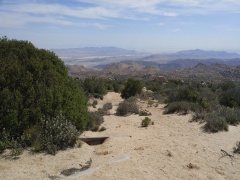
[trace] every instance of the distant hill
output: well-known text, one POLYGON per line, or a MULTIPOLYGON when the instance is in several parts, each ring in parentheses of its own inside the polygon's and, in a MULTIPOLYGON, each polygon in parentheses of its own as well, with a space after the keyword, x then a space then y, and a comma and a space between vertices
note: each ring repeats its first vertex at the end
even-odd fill
MULTIPOLYGON (((143 61, 139 60, 131 61, 123 61, 120 63, 133 63, 138 64, 142 66, 147 66, 147 67, 151 66, 157 68, 158 68, 161 70, 167 71, 172 70, 188 68, 191 68, 195 66, 200 63, 202 64, 209 65, 216 64, 214 63, 225 64, 231 66, 236 66, 240 65, 240 58, 236 58, 236 59, 223 60, 217 59, 180 59, 174 60, 164 64, 153 61, 143 61)), ((110 65, 108 64, 103 64, 95 66, 96 69, 104 69, 108 67, 110 65)), ((112 64, 111 62, 110 64, 112 64)))
POLYGON ((139 73, 140 72, 144 74, 149 73, 155 73, 159 71, 160 70, 156 67, 152 66, 147 66, 139 65, 138 63, 132 62, 119 62, 121 63, 116 63, 110 64, 103 69, 102 72, 105 74, 122 74, 120 75, 127 74, 134 74, 138 75, 139 73))
POLYGON ((202 80, 206 81, 213 80, 230 80, 239 81, 240 79, 240 66, 230 66, 223 64, 216 63, 211 65, 207 65, 200 63, 195 66, 191 68, 181 69, 180 70, 168 71, 167 74, 172 78, 183 79, 202 80))
POLYGON ((126 79, 130 77, 141 79, 153 79, 157 76, 164 76, 168 79, 188 79, 200 81, 226 80, 236 81, 240 81, 240 66, 231 66, 224 64, 217 63, 209 64, 198 63, 198 64, 190 68, 184 68, 172 70, 164 71, 160 70, 157 66, 148 66, 140 65, 134 62, 118 62, 120 63, 115 63, 107 65, 103 70, 97 70, 87 69, 82 66, 78 66, 76 65, 72 66, 68 66, 69 73, 73 76, 78 76, 76 77, 82 78, 92 76, 110 78, 122 79, 126 79))
POLYGON ((206 51, 198 49, 194 50, 190 50, 182 51, 176 53, 177 55, 186 56, 192 56, 192 58, 199 59, 197 58, 204 59, 214 58, 217 59, 231 59, 239 57, 240 59, 240 55, 236 53, 231 53, 223 51, 206 51))
POLYGON ((147 61, 158 61, 156 62, 170 61, 180 59, 214 59, 225 60, 237 58, 240 58, 240 55, 236 53, 231 53, 223 51, 206 51, 197 49, 195 50, 191 50, 181 51, 176 53, 168 54, 155 54, 147 56, 142 58, 142 60, 147 61))

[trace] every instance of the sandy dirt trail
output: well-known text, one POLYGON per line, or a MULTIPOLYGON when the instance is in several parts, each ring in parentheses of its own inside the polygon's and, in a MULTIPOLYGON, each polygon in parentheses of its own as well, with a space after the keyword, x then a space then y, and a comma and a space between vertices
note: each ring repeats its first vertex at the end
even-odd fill
POLYGON ((90 146, 84 143, 82 148, 76 148, 60 152, 55 156, 40 154, 31 155, 27 150, 18 160, 10 160, 3 157, 0 160, 0 179, 51 179, 48 177, 59 179, 74 179, 78 180, 89 179, 110 179, 163 179, 180 179, 189 180, 196 179, 203 180, 210 179, 219 180, 223 179, 240 180, 240 156, 236 154, 234 162, 228 156, 221 158, 221 148, 230 154, 236 142, 240 140, 240 126, 230 126, 228 132, 223 132, 212 134, 204 133, 201 128, 203 124, 195 123, 188 123, 192 115, 162 115, 164 105, 154 106, 150 107, 146 102, 139 102, 140 106, 153 114, 149 117, 154 121, 154 125, 144 128, 140 127, 143 117, 136 115, 132 115, 125 117, 119 117, 114 114, 118 104, 122 101, 119 94, 115 93, 108 93, 101 102, 99 99, 97 107, 102 107, 104 103, 113 102, 113 108, 110 116, 104 116, 104 122, 102 125, 108 130, 101 132, 95 132, 87 131, 82 134, 81 137, 104 136, 110 136, 102 145, 90 146), (66 177, 60 174, 62 170, 74 167, 79 168, 79 164, 83 164, 91 158, 93 163, 89 170, 66 177))

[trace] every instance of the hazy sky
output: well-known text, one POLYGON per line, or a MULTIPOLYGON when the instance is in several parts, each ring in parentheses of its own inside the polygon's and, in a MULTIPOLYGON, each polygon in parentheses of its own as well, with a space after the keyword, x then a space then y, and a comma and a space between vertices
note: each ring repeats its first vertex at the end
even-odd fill
POLYGON ((21 39, 30 41, 40 48, 65 48, 95 46, 113 46, 131 49, 170 51, 189 49, 223 50, 240 52, 240 0, 57 0, 0 0, 0 36, 7 36, 8 38, 21 39))

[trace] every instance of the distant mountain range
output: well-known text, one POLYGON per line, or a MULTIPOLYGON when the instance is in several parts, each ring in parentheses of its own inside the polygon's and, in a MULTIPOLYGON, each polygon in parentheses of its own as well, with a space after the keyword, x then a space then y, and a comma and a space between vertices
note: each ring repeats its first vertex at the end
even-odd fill
POLYGON ((235 53, 230 53, 222 51, 212 51, 194 50, 182 51, 170 54, 144 55, 139 56, 138 52, 115 48, 79 48, 77 49, 71 49, 55 51, 61 54, 67 54, 72 57, 76 55, 74 62, 81 63, 77 65, 68 65, 69 73, 73 76, 77 76, 81 78, 92 76, 101 77, 105 77, 121 79, 125 79, 131 77, 143 79, 154 79, 154 77, 161 75, 171 79, 187 79, 208 81, 215 80, 229 80, 240 81, 240 55, 235 53), (87 55, 82 59, 76 54, 81 53, 87 55), (94 69, 84 66, 84 62, 90 64, 94 69), (164 59, 168 59, 167 62, 163 63, 164 59), (97 55, 92 58, 91 59, 90 55, 97 55), (109 57, 103 57, 103 55, 109 55, 109 57))
POLYGON ((190 50, 182 51, 176 53, 166 54, 146 54, 137 52, 133 50, 128 50, 120 48, 112 47, 86 47, 84 48, 56 49, 51 50, 54 52, 67 64, 74 65, 74 64, 81 65, 92 68, 103 69, 110 64, 118 62, 134 62, 140 65, 147 66, 153 66, 157 67, 161 70, 172 70, 186 68, 190 68, 200 63, 204 64, 209 65, 216 63, 220 63, 230 65, 240 65, 240 55, 236 53, 231 53, 223 51, 206 51, 198 49, 194 50, 190 50))
POLYGON ((146 79, 151 80, 158 76, 164 76, 168 79, 182 79, 180 80, 188 79, 200 81, 227 80, 236 81, 240 81, 240 66, 229 66, 224 64, 216 63, 209 65, 204 64, 200 63, 190 68, 178 69, 166 71, 160 71, 157 67, 153 66, 146 66, 140 65, 134 62, 119 62, 117 63, 110 64, 102 70, 95 70, 86 68, 82 66, 74 65, 75 66, 69 65, 68 68, 70 75, 80 77, 78 78, 83 78, 91 76, 110 78, 125 79, 131 77, 141 79, 146 79))
MULTIPOLYGON (((157 62, 151 61, 141 61, 143 60, 135 61, 122 61, 122 63, 130 63, 135 62, 133 63, 148 67, 153 67, 159 68, 159 70, 169 71, 170 70, 182 69, 187 68, 191 68, 195 66, 200 63, 203 64, 207 65, 211 65, 216 63, 223 64, 231 66, 236 66, 240 65, 240 58, 236 58, 236 59, 223 60, 215 59, 180 59, 171 61, 167 63, 163 64, 157 62)), ((104 64, 95 66, 96 69, 105 69, 112 65, 111 63, 109 64, 104 64)))
POLYGON ((229 59, 240 58, 240 55, 236 53, 231 53, 223 51, 206 51, 197 49, 195 50, 191 50, 181 51, 176 53, 166 54, 155 54, 144 57, 140 60, 149 61, 155 61, 159 62, 164 61, 170 61, 180 59, 216 59, 225 60, 229 59))

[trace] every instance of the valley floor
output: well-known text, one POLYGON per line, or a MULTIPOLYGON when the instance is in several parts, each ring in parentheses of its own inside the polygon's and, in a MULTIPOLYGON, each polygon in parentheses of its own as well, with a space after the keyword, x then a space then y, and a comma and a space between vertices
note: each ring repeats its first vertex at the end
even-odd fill
POLYGON ((102 179, 127 179, 162 179, 181 179, 188 180, 197 179, 201 180, 210 179, 214 179, 218 180, 225 179, 237 180, 240 179, 240 155, 235 155, 235 159, 232 159, 228 156, 222 157, 221 149, 231 154, 232 149, 236 142, 240 140, 240 126, 230 126, 228 132, 223 132, 212 134, 205 133, 201 128, 203 124, 195 123, 190 123, 191 115, 162 115, 164 105, 154 106, 150 107, 146 102, 140 102, 141 107, 148 110, 153 114, 149 116, 155 124, 143 129, 140 122, 145 118, 138 115, 132 115, 124 117, 115 116, 114 114, 118 104, 122 101, 119 94, 115 93, 108 93, 102 101, 98 101, 97 109, 107 102, 112 102, 114 108, 111 111, 111 115, 104 117, 104 122, 102 126, 106 127, 106 131, 100 132, 85 131, 81 137, 104 136, 110 136, 102 145, 90 146, 84 143, 81 148, 77 148, 61 151, 55 156, 40 154, 32 154, 26 150, 19 159, 11 160, 2 155, 0 161, 0 179, 10 180, 17 179, 74 179, 78 180, 89 179, 93 180, 102 179), (80 164, 84 165, 85 162, 90 160, 91 157, 92 163, 91 168, 85 171, 66 177, 61 174, 61 170, 72 168, 80 168, 80 164))

